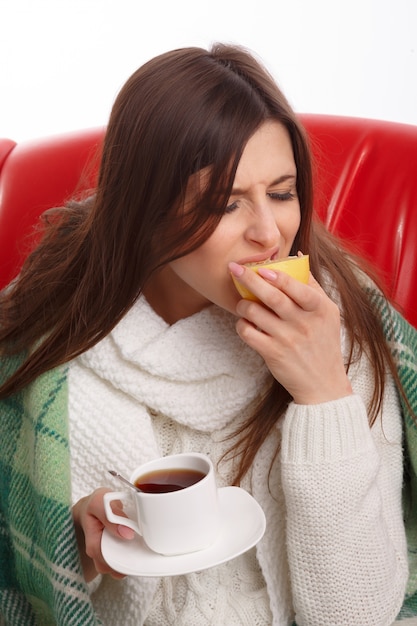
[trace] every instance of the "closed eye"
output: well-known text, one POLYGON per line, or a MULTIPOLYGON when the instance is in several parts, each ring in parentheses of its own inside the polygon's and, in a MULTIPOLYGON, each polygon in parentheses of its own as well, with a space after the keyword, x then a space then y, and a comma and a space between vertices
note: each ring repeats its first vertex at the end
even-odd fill
MULTIPOLYGON (((277 200, 282 202, 284 201, 288 201, 292 200, 296 197, 296 193, 292 191, 285 192, 267 192, 267 196, 273 200, 277 200)), ((239 202, 235 201, 226 207, 225 213, 231 213, 239 207, 239 202)))
POLYGON ((294 199, 296 196, 296 194, 290 191, 284 193, 274 192, 269 192, 268 195, 272 200, 286 201, 294 199))
POLYGON ((226 207, 225 212, 226 213, 230 213, 237 209, 238 207, 238 202, 235 201, 226 207))

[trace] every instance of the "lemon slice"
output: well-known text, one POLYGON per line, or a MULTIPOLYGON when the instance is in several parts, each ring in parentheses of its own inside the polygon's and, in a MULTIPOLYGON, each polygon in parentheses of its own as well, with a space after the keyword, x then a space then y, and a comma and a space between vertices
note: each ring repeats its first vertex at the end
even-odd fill
MULTIPOLYGON (((245 266, 256 272, 261 267, 273 270, 281 271, 291 276, 301 282, 306 284, 309 279, 309 273, 310 269, 309 264, 309 257, 307 254, 302 256, 292 256, 280 259, 258 263, 248 264, 245 266)), ((249 300, 258 301, 258 299, 232 275, 233 280, 237 290, 242 297, 249 300)))

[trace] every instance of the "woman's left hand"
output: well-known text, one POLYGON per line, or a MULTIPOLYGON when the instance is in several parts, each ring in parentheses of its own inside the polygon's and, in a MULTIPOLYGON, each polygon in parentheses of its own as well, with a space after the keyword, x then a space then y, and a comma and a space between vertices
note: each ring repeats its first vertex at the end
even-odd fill
POLYGON ((286 274, 265 269, 259 269, 260 276, 243 266, 232 263, 229 267, 231 271, 262 303, 241 299, 237 305, 236 312, 239 317, 236 327, 239 335, 247 344, 261 355, 272 374, 288 391, 297 404, 315 404, 332 400, 351 394, 352 390, 345 368, 341 351, 340 328, 340 312, 338 306, 329 298, 311 274, 308 285, 303 284, 286 274))

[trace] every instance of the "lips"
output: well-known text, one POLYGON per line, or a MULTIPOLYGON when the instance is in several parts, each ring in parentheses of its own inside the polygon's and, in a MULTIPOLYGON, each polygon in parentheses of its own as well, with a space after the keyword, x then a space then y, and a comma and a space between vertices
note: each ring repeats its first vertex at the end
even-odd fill
POLYGON ((279 255, 279 249, 275 249, 275 250, 271 252, 266 255, 265 254, 254 255, 250 257, 245 257, 237 262, 241 265, 251 265, 260 263, 264 263, 270 261, 274 261, 278 259, 279 255))

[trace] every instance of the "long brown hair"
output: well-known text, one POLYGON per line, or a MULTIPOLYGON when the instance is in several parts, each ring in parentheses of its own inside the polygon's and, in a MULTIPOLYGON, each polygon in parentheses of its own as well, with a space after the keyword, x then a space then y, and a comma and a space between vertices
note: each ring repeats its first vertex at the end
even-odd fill
MULTIPOLYGON (((290 136, 297 168, 297 189, 301 210, 301 224, 291 252, 301 250, 310 254, 312 271, 319 281, 328 273, 339 290, 347 329, 353 343, 369 350, 374 369, 376 389, 370 419, 375 418, 384 383, 384 364, 387 360, 392 365, 380 325, 358 281, 355 269, 356 263, 313 218, 313 188, 311 156, 305 131, 269 73, 251 54, 236 46, 216 45, 209 51, 198 48, 185 48, 160 55, 137 70, 124 85, 113 106, 105 138, 96 193, 86 201, 71 203, 46 215, 45 233, 40 244, 28 258, 18 278, 0 296, 0 344, 3 355, 27 351, 24 362, 0 389, 0 397, 5 397, 21 389, 44 372, 68 361, 90 348, 107 335, 133 304, 156 269, 170 261, 194 250, 214 231, 225 210, 240 157, 249 138, 265 120, 272 119, 284 124, 290 136), (191 210, 181 212, 189 176, 210 165, 210 180, 191 210)), ((291 398, 283 387, 271 378, 271 386, 252 418, 243 429, 236 450, 241 456, 238 480, 248 469, 257 451, 291 398)))

